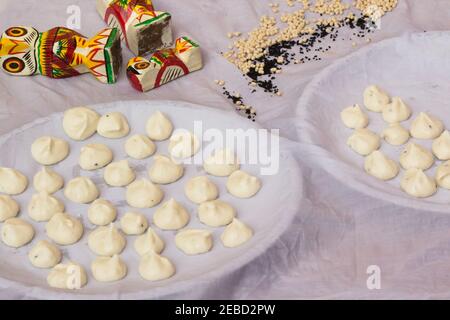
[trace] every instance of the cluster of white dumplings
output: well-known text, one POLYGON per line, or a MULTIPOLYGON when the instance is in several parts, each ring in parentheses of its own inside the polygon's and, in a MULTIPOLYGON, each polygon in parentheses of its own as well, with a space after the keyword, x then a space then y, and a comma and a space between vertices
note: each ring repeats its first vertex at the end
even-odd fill
MULTIPOLYGON (((169 259, 161 255, 165 247, 165 242, 150 224, 145 215, 136 211, 127 212, 118 221, 120 228, 116 227, 118 212, 112 202, 101 198, 100 190, 90 178, 83 176, 76 177, 65 183, 63 177, 50 167, 66 159, 70 152, 69 142, 56 137, 44 136, 34 141, 31 147, 32 158, 44 167, 33 177, 33 185, 36 192, 31 198, 28 207, 28 215, 33 221, 45 223, 45 229, 48 240, 39 240, 29 252, 28 257, 32 265, 38 268, 51 269, 47 281, 51 287, 74 290, 87 284, 87 274, 81 265, 72 261, 61 263, 63 255, 59 247, 78 243, 85 232, 82 220, 66 212, 64 203, 53 194, 61 190, 68 200, 80 204, 89 204, 87 215, 88 221, 97 227, 88 236, 88 248, 98 256, 91 264, 91 270, 95 280, 103 282, 118 281, 126 276, 128 271, 127 265, 120 255, 127 245, 127 236, 137 236, 134 242, 134 248, 140 258, 139 273, 146 280, 155 281, 168 278, 175 274, 175 267, 169 259), (68 279, 72 269, 77 269, 80 275, 80 283, 74 288, 69 286, 68 279)), ((196 255, 208 252, 213 248, 212 232, 206 229, 185 229, 192 217, 184 206, 173 198, 163 202, 164 192, 159 185, 175 183, 184 176, 184 165, 176 159, 185 159, 193 156, 200 150, 200 142, 194 134, 186 130, 175 132, 173 125, 166 115, 158 111, 149 118, 146 125, 146 134, 135 134, 127 139, 124 146, 125 152, 131 159, 142 160, 154 155, 152 163, 148 170, 148 178, 137 179, 135 172, 127 160, 114 161, 113 151, 102 143, 88 143, 81 148, 78 163, 81 169, 88 171, 103 169, 103 179, 108 186, 124 188, 126 201, 129 206, 138 209, 157 207, 154 213, 152 223, 157 229, 177 231, 175 242, 177 248, 187 255, 196 255), (169 139, 168 156, 155 154, 157 147, 154 141, 161 141, 169 139)), ((219 199, 219 188, 205 175, 192 178, 185 184, 184 193, 189 200, 198 205, 198 219, 205 225, 211 227, 225 227, 220 237, 224 246, 230 248, 242 245, 254 235, 252 229, 236 217, 236 210, 229 204, 219 199)), ((19 205, 11 196, 23 193, 28 187, 28 178, 16 169, 0 167, 0 201, 1 240, 8 246, 18 248, 30 243, 36 235, 33 226, 25 220, 17 217, 20 211, 19 205)), ((118 112, 113 112, 100 116, 97 112, 85 107, 77 107, 64 112, 63 129, 70 138, 77 141, 83 141, 97 133, 105 138, 116 139, 126 137, 130 132, 130 127, 124 115, 118 112)), ((229 193, 238 198, 251 198, 262 188, 260 179, 240 170, 239 158, 229 149, 215 150, 204 162, 204 169, 208 175, 227 178, 226 186, 229 193)))
POLYGON ((348 138, 347 143, 352 150, 365 157, 364 167, 367 173, 381 180, 389 180, 394 178, 399 174, 401 166, 405 171, 400 183, 401 189, 410 195, 421 198, 430 197, 436 192, 438 186, 450 190, 450 133, 445 129, 442 121, 429 113, 421 112, 411 123, 409 130, 402 126, 401 122, 408 120, 412 114, 411 108, 398 97, 391 97, 381 89, 373 85, 366 88, 364 92, 364 105, 369 111, 381 113, 384 121, 388 124, 380 136, 367 128, 369 124, 369 116, 356 104, 345 109, 341 112, 341 119, 345 126, 354 130, 353 134, 348 138), (394 160, 389 158, 380 150, 382 138, 390 145, 398 146, 406 144, 411 137, 420 140, 433 140, 431 151, 415 142, 409 142, 401 153, 399 159, 400 165, 394 160), (429 176, 424 172, 435 164, 435 158, 445 162, 438 166, 435 178, 429 176))

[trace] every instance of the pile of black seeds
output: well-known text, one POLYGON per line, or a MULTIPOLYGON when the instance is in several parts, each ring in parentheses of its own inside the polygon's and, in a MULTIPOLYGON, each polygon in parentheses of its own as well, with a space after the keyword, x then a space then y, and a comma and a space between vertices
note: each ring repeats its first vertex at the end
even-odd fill
MULTIPOLYGON (((363 38, 375 30, 376 25, 369 16, 361 15, 360 17, 346 18, 342 20, 339 27, 324 24, 318 25, 316 31, 311 34, 300 34, 298 38, 306 37, 304 41, 299 40, 283 41, 269 47, 267 54, 255 60, 257 62, 264 63, 264 73, 260 74, 253 68, 245 75, 252 80, 248 84, 254 83, 266 92, 275 94, 280 91, 278 87, 274 82, 277 74, 270 72, 274 68, 278 68, 284 65, 288 65, 295 61, 299 63, 306 63, 312 61, 321 61, 320 53, 324 53, 328 51, 333 47, 329 44, 325 46, 324 42, 330 43, 328 39, 334 42, 338 39, 340 28, 347 27, 351 29, 356 29, 353 35, 357 38, 363 38), (283 63, 278 62, 279 57, 283 57, 283 63), (293 52, 293 48, 298 48, 298 52, 293 52)), ((253 88, 252 92, 257 91, 253 88)))
MULTIPOLYGON (((278 73, 273 73, 274 68, 279 69, 283 66, 294 63, 299 64, 322 60, 321 54, 326 52, 332 49, 332 44, 339 39, 339 33, 342 28, 349 28, 353 30, 353 36, 348 40, 352 41, 356 39, 364 38, 376 30, 376 24, 371 18, 362 14, 360 16, 348 17, 341 20, 338 26, 323 24, 317 25, 316 31, 311 34, 300 34, 297 40, 283 41, 268 47, 267 54, 255 60, 255 62, 259 62, 264 64, 263 74, 258 73, 253 67, 249 72, 242 76, 250 78, 248 83, 252 88, 251 93, 256 92, 258 87, 271 94, 281 94, 279 87, 275 84, 278 73), (281 56, 283 59, 278 60, 281 56)), ((244 102, 243 97, 232 95, 226 87, 222 87, 224 96, 233 102, 238 112, 249 119, 255 122, 256 114, 251 112, 252 108, 247 106, 244 102)), ((341 38, 342 42, 347 39, 341 38)))

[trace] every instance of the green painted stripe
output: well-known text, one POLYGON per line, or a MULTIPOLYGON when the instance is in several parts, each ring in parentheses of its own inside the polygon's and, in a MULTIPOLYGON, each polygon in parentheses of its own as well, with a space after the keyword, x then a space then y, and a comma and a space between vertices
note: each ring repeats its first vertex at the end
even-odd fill
POLYGON ((156 17, 134 25, 134 27, 139 27, 151 24, 156 21, 161 19, 165 17, 169 17, 172 16, 168 13, 164 13, 156 17))
POLYGON ((155 63, 161 66, 162 66, 162 61, 157 58, 156 58, 152 56, 150 59, 150 61, 155 63))
POLYGON ((112 28, 112 30, 109 38, 108 39, 106 46, 106 48, 110 48, 112 45, 116 37, 118 31, 117 28, 112 28))
POLYGON ((185 41, 189 42, 192 46, 197 47, 199 47, 199 45, 192 40, 186 37, 182 37, 185 41))
POLYGON ((117 28, 113 28, 109 37, 106 45, 104 50, 105 62, 107 74, 107 78, 108 84, 111 84, 115 82, 113 71, 113 67, 111 64, 111 56, 109 50, 112 46, 116 37, 117 33, 117 28))
POLYGON ((106 50, 105 49, 104 54, 106 63, 107 79, 108 84, 110 84, 114 83, 113 75, 112 71, 111 60, 109 52, 106 50))
POLYGON ((41 43, 42 33, 39 33, 37 49, 36 56, 38 67, 40 73, 42 76, 42 68, 40 59, 41 49, 41 43))

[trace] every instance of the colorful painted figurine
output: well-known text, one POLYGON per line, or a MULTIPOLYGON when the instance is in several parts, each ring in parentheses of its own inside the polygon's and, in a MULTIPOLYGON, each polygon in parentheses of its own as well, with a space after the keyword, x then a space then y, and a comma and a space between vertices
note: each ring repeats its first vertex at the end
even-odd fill
POLYGON ((89 40, 75 31, 62 27, 57 27, 45 32, 40 33, 32 27, 16 26, 7 29, 2 35, 0 42, 0 66, 2 70, 11 75, 22 76, 28 76, 39 74, 53 78, 65 78, 91 72, 101 83, 115 83, 122 63, 122 54, 119 34, 117 29, 113 28, 105 29, 89 40))
POLYGON ((97 10, 106 23, 111 27, 116 27, 120 29, 121 35, 121 39, 125 41, 129 49, 137 56, 147 55, 161 49, 170 47, 173 42, 171 27, 171 15, 166 12, 155 11, 151 0, 97 0, 97 10))
POLYGON ((202 57, 199 45, 187 37, 181 37, 176 40, 175 48, 161 50, 156 52, 151 56, 150 60, 140 57, 133 58, 129 61, 127 69, 127 76, 132 86, 136 89, 143 92, 156 88, 170 81, 174 80, 194 71, 198 70, 202 68, 202 57))

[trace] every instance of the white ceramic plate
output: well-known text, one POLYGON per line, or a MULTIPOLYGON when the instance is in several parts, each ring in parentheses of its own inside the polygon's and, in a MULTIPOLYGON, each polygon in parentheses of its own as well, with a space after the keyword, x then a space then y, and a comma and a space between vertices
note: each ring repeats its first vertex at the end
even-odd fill
MULTIPOLYGON (((392 96, 400 96, 412 108, 414 113, 410 120, 402 123, 408 130, 412 120, 421 111, 430 112, 444 121, 446 128, 450 130, 450 33, 434 32, 409 35, 384 41, 360 50, 336 62, 318 74, 306 89, 298 105, 298 120, 297 127, 300 140, 308 144, 316 158, 316 163, 344 184, 368 195, 409 207, 444 212, 449 211, 450 191, 441 189, 432 197, 424 199, 416 199, 404 193, 400 188, 400 179, 403 174, 403 169, 396 179, 388 182, 383 182, 366 174, 364 170, 364 158, 351 150, 345 143, 353 131, 344 126, 340 119, 340 113, 345 107, 358 103, 369 115, 370 120, 369 129, 380 134, 387 125, 379 113, 370 112, 363 107, 363 91, 367 85, 377 84, 392 96)), ((381 150, 394 159, 398 161, 400 153, 404 146, 394 147, 383 141, 381 150)), ((431 141, 422 141, 410 139, 414 141, 431 149, 431 141)), ((433 177, 438 160, 435 166, 425 173, 433 177)))
MULTIPOLYGON (((251 241, 236 249, 226 249, 221 243, 219 238, 223 228, 210 228, 200 224, 196 214, 196 206, 185 197, 183 190, 184 185, 189 178, 204 173, 202 166, 188 165, 184 177, 177 183, 161 187, 165 192, 165 202, 172 196, 185 206, 191 214, 191 220, 188 227, 199 227, 213 230, 214 242, 213 250, 206 254, 189 257, 180 252, 174 245, 174 232, 161 231, 155 228, 165 241, 167 246, 163 253, 173 261, 177 269, 176 275, 170 279, 158 282, 147 282, 138 275, 138 257, 133 248, 134 237, 127 237, 128 243, 122 256, 128 265, 129 272, 126 278, 118 282, 106 284, 95 281, 90 273, 90 262, 96 257, 87 247, 87 236, 93 227, 89 222, 86 216, 88 205, 77 205, 66 199, 60 190, 56 195, 66 203, 66 211, 81 217, 85 226, 85 234, 79 243, 63 248, 65 260, 70 259, 81 263, 87 270, 89 277, 89 284, 84 288, 77 291, 56 290, 48 287, 46 279, 49 270, 40 270, 33 268, 27 259, 26 254, 34 243, 46 237, 43 224, 33 223, 37 230, 37 235, 31 244, 19 249, 11 249, 0 243, 0 287, 8 287, 29 297, 36 298, 86 299, 99 298, 137 298, 141 299, 156 298, 186 290, 197 284, 222 276, 241 267, 265 251, 284 231, 297 211, 298 196, 301 192, 301 178, 297 164, 290 153, 281 145, 281 169, 277 175, 269 176, 261 176, 263 187, 255 197, 247 200, 237 199, 227 193, 225 186, 226 178, 210 177, 220 187, 220 198, 231 203, 237 209, 238 217, 253 228, 255 233, 251 241)), ((124 200, 125 189, 121 188, 107 188, 102 180, 102 170, 91 172, 81 171, 77 164, 80 148, 85 144, 93 142, 105 143, 112 148, 116 160, 127 158, 123 146, 126 139, 106 139, 96 135, 83 142, 75 142, 66 137, 62 129, 62 114, 55 114, 49 117, 37 120, 0 138, 0 166, 14 167, 24 172, 30 180, 40 167, 31 157, 29 149, 31 144, 37 137, 48 134, 67 139, 70 144, 71 152, 68 158, 53 168, 64 176, 66 183, 70 178, 80 175, 90 176, 101 189, 101 197, 108 199, 117 205, 120 217, 130 209, 124 200)), ((131 133, 145 133, 145 121, 155 110, 161 110, 171 118, 176 128, 193 129, 194 120, 203 120, 203 129, 214 128, 220 129, 259 128, 247 120, 235 114, 181 102, 159 101, 131 101, 92 106, 101 114, 111 111, 119 111, 125 114, 131 126, 131 133)), ((21 217, 31 222, 26 212, 27 203, 34 191, 31 185, 24 194, 16 197, 22 208, 21 217)), ((146 169, 152 161, 152 157, 142 161, 130 160, 139 177, 146 177, 146 169)), ((259 174, 259 166, 243 164, 242 168, 254 174, 259 174)), ((167 154, 167 142, 157 143, 157 153, 167 154)), ((155 208, 136 211, 145 213, 150 223, 155 208)))

